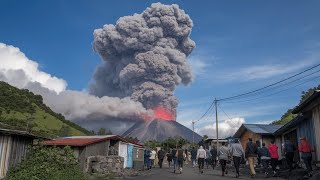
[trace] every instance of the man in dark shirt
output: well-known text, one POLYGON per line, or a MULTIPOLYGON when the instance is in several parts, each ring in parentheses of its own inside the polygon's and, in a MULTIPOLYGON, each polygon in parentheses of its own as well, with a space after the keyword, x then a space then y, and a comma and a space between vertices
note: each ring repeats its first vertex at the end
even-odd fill
POLYGON ((287 163, 290 170, 291 171, 293 170, 293 166, 292 163, 293 165, 294 152, 296 151, 296 147, 294 145, 290 140, 290 137, 287 137, 285 142, 284 145, 284 151, 287 163))
POLYGON ((161 148, 158 152, 158 164, 160 168, 162 168, 163 162, 165 155, 165 153, 161 148))
POLYGON ((173 162, 174 174, 176 172, 177 158, 176 156, 177 148, 178 147, 174 148, 171 152, 171 154, 173 162))
POLYGON ((248 159, 250 168, 251 177, 254 178, 256 174, 254 166, 255 164, 255 158, 257 158, 257 148, 256 144, 252 142, 252 138, 249 138, 249 140, 247 144, 246 145, 246 151, 245 149, 246 158, 248 159))
POLYGON ((196 158, 197 154, 197 151, 194 146, 191 151, 191 158, 193 167, 195 167, 196 163, 196 160, 197 156, 196 158))

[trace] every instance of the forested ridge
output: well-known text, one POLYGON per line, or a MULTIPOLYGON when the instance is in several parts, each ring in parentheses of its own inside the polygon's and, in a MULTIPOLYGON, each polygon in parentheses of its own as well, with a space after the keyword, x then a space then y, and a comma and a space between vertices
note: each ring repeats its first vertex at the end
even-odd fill
POLYGON ((73 135, 86 135, 91 134, 91 132, 72 122, 68 120, 61 114, 56 113, 43 103, 43 99, 41 95, 36 95, 28 90, 24 89, 19 89, 8 84, 0 81, 0 128, 23 130, 29 131, 36 135, 44 136, 49 137, 64 136, 73 135))

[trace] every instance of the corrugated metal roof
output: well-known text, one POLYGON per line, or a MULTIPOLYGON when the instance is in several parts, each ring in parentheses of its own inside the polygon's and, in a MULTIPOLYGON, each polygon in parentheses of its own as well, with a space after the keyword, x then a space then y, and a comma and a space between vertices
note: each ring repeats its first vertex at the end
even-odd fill
POLYGON ((242 125, 235 134, 234 137, 240 138, 239 137, 246 131, 244 130, 248 130, 256 134, 271 135, 275 132, 282 127, 282 125, 278 125, 260 124, 242 124, 242 125))
POLYGON ((109 135, 107 136, 77 136, 63 137, 43 142, 44 145, 53 145, 72 146, 85 146, 91 144, 92 144, 103 141, 113 139, 122 140, 126 141, 124 139, 118 136, 114 135, 109 135))
POLYGON ((278 130, 278 129, 282 127, 282 125, 274 125, 258 124, 244 124, 244 125, 246 128, 254 133, 259 134, 272 134, 278 130))
MULTIPOLYGON (((47 141, 45 141, 41 144, 46 145, 67 146, 84 146, 108 140, 119 140, 124 142, 129 143, 128 141, 121 137, 116 135, 106 135, 104 136, 76 136, 64 137, 51 140, 47 141)), ((137 143, 130 143, 137 146, 143 147, 143 145, 137 143)))

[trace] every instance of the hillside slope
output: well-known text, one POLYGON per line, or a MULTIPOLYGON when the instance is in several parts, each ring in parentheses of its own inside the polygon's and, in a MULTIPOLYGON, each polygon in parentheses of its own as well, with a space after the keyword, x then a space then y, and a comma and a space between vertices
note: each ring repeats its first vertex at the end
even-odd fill
POLYGON ((24 131, 28 129, 28 131, 36 135, 54 138, 58 136, 83 135, 91 134, 91 132, 85 129, 74 123, 67 120, 60 114, 55 113, 47 106, 43 102, 42 96, 33 94, 33 93, 27 90, 21 90, 10 85, 4 82, 0 82, 0 128, 24 130, 24 131))

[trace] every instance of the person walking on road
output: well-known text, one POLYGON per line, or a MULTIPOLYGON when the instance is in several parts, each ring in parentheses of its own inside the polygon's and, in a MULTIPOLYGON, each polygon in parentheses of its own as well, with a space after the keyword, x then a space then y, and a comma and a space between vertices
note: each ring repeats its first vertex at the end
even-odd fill
POLYGON ((147 147, 147 149, 145 149, 144 154, 144 166, 148 171, 150 168, 150 151, 147 147))
POLYGON ((172 159, 173 161, 173 166, 174 172, 173 170, 174 174, 176 171, 177 163, 177 159, 176 155, 177 151, 177 148, 174 148, 171 152, 172 159))
POLYGON ((196 163, 197 155, 197 151, 194 146, 193 148, 192 146, 191 155, 192 166, 195 167, 196 163))
POLYGON ((257 150, 257 155, 258 167, 261 167, 261 154, 259 154, 259 150, 261 149, 261 143, 258 139, 256 142, 257 150))
POLYGON ((164 157, 165 159, 165 153, 161 148, 158 152, 158 164, 160 168, 162 168, 164 157))
POLYGON ((210 150, 211 158, 211 163, 213 170, 216 165, 217 155, 217 150, 215 146, 212 146, 212 149, 210 150))
POLYGON ((150 159, 149 157, 150 161, 150 165, 149 163, 150 166, 149 168, 150 170, 153 166, 154 168, 154 162, 156 158, 156 152, 153 148, 153 150, 151 150, 150 155, 150 159))
POLYGON ((258 150, 260 152, 258 152, 261 156, 261 164, 262 164, 265 176, 267 177, 269 176, 268 171, 269 166, 270 162, 270 155, 269 151, 267 147, 265 147, 265 143, 262 143, 262 148, 258 150))
POLYGON ((257 158, 257 148, 256 144, 252 142, 252 138, 247 139, 249 140, 247 144, 246 143, 245 155, 249 162, 250 170, 251 177, 254 178, 256 176, 255 167, 254 168, 255 164, 255 158, 257 158))
POLYGON ((300 139, 299 150, 300 154, 301 152, 301 159, 303 160, 308 172, 308 176, 311 177, 312 175, 312 164, 311 166, 312 158, 312 147, 308 140, 304 137, 301 137, 300 139))
POLYGON ((186 157, 185 151, 180 147, 179 148, 176 153, 177 160, 180 174, 182 173, 183 168, 183 164, 186 157))
POLYGON ((205 161, 207 169, 208 169, 210 164, 211 164, 211 154, 209 150, 209 149, 204 150, 206 151, 206 157, 205 161))
POLYGON ((227 147, 225 142, 222 142, 222 146, 219 148, 218 155, 219 160, 221 167, 222 172, 222 176, 225 176, 223 175, 228 174, 228 170, 226 169, 227 163, 228 159, 229 161, 230 153, 229 148, 227 147))
POLYGON ((238 139, 235 139, 234 143, 232 145, 231 143, 230 153, 233 158, 234 165, 236 170, 236 178, 238 178, 240 173, 239 170, 242 156, 243 158, 244 156, 244 151, 242 145, 240 144, 238 139))
POLYGON ((200 147, 197 152, 197 156, 196 156, 198 160, 199 170, 200 173, 203 173, 204 166, 204 162, 206 157, 206 152, 203 148, 203 146, 200 146, 200 147))
POLYGON ((166 156, 167 156, 167 158, 169 169, 171 168, 171 163, 173 158, 172 157, 171 151, 173 150, 170 151, 168 152, 166 156))
POLYGON ((270 154, 271 160, 271 164, 273 172, 273 176, 276 176, 276 169, 278 162, 279 155, 278 154, 278 147, 279 146, 275 145, 275 141, 273 140, 272 139, 270 146, 269 144, 268 149, 270 154))
POLYGON ((290 137, 287 137, 285 142, 284 145, 284 152, 288 166, 290 170, 290 173, 293 169, 293 165, 294 153, 296 151, 296 147, 294 145, 290 140, 290 137))

